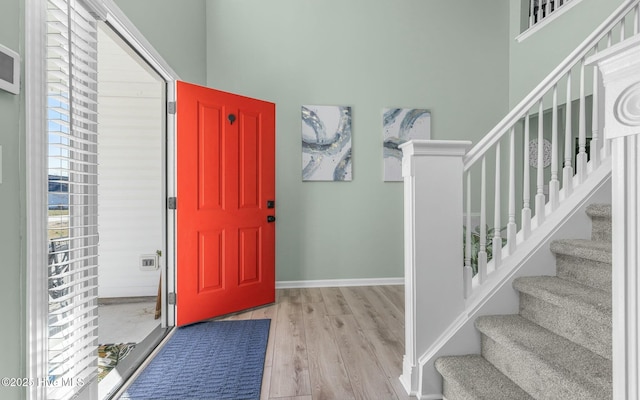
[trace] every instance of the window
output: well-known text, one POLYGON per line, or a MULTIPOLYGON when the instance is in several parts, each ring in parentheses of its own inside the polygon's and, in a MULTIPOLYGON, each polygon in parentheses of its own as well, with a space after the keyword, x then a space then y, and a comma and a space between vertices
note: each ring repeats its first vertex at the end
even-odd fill
MULTIPOLYGON (((174 87, 177 76, 153 49, 129 20, 111 1, 77 0, 25 0, 25 77, 24 81, 26 106, 26 209, 27 361, 26 370, 28 379, 40 383, 26 387, 27 399, 64 398, 86 399, 99 397, 97 376, 97 210, 96 121, 96 19, 104 20, 156 69, 167 83, 168 101, 175 101, 174 87)), ((173 250, 175 236, 173 220, 167 220, 171 227, 169 233, 167 285, 173 285, 175 268, 173 250)), ((173 115, 168 115, 168 136, 174 138, 173 115)), ((173 307, 167 307, 167 325, 174 325, 173 307)), ((173 177, 175 161, 171 159, 169 177, 173 177)), ((173 154, 174 146, 170 143, 168 154, 173 154)))

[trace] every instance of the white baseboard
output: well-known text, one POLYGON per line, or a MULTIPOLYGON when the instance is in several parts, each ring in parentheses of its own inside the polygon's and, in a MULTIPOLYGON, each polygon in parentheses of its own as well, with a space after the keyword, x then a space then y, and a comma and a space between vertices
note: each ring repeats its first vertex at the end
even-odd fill
POLYGON ((317 280, 285 281, 276 281, 276 289, 299 288, 311 288, 334 287, 365 286, 397 285, 404 285, 404 277, 398 277, 396 278, 373 278, 351 279, 339 279, 317 280))

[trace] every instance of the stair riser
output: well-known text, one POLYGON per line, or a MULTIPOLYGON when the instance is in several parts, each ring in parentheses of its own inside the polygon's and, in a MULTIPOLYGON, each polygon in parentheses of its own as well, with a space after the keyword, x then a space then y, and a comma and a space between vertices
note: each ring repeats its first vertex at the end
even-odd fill
POLYGON ((597 354, 608 359, 611 359, 612 344, 611 337, 612 336, 611 325, 591 319, 565 308, 554 305, 525 293, 520 293, 520 315, 537 324, 555 333, 583 346, 597 354))
POLYGON ((612 242, 612 226, 610 218, 592 217, 592 240, 597 241, 601 241, 612 242))
POLYGON ((585 259, 563 254, 556 254, 557 276, 561 278, 570 280, 611 293, 611 264, 585 259))
POLYGON ((482 356, 490 362, 500 371, 536 399, 590 400, 603 400, 611 398, 611 393, 607 393, 605 389, 601 391, 594 387, 589 389, 579 382, 561 374, 532 353, 515 346, 503 346, 482 333, 482 356))
POLYGON ((592 240, 611 242, 611 238, 612 232, 611 228, 612 224, 611 209, 611 204, 590 204, 586 210, 586 214, 592 219, 592 240))

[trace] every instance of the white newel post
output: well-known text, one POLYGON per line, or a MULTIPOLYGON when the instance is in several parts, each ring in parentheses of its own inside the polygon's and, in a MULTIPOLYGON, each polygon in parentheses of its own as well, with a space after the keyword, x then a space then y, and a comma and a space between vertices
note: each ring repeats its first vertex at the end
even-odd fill
POLYGON ((613 398, 617 400, 637 400, 640 396, 639 378, 640 374, 640 275, 639 271, 640 253, 640 77, 640 36, 636 36, 594 56, 590 62, 597 62, 601 72, 605 91, 604 138, 612 141, 612 193, 613 303, 613 398))
POLYGON ((408 393, 415 395, 419 389, 419 370, 418 359, 440 335, 463 311, 465 302, 463 272, 463 157, 472 144, 467 141, 413 140, 400 146, 403 152, 404 200, 405 261, 405 351, 401 381, 408 393))

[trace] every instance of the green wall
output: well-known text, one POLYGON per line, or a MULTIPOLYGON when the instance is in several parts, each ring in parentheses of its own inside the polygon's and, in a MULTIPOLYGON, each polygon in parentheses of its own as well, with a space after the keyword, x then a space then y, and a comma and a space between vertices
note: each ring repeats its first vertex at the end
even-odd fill
POLYGON ((546 25, 529 37, 518 43, 515 39, 523 30, 522 7, 526 7, 527 1, 510 1, 510 21, 509 70, 509 102, 512 107, 519 102, 563 60, 621 4, 624 0, 582 0, 571 9, 546 25))
MULTIPOLYGON (((3 306, 3 326, 0 330, 0 343, 3 343, 2 360, 0 364, 0 377, 12 377, 19 378, 25 376, 25 342, 26 332, 25 317, 26 313, 25 292, 24 244, 21 239, 25 232, 25 209, 23 205, 25 197, 25 153, 24 80, 21 85, 21 94, 16 96, 0 89, 0 146, 2 146, 2 182, 0 186, 0 270, 2 274, 0 281, 0 302, 3 306)), ((0 20, 0 44, 18 52, 23 59, 24 35, 24 0, 4 0, 0 20)), ((24 397, 24 389, 0 387, 0 399, 16 399, 24 397)))
MULTIPOLYGON (((286 0, 195 0, 184 2, 165 0, 115 1, 172 67, 185 80, 272 101, 277 103, 277 205, 278 219, 277 256, 278 280, 402 277, 403 271, 402 183, 382 183, 381 112, 384 107, 425 107, 432 111, 432 138, 437 139, 470 139, 475 143, 506 113, 508 104, 515 104, 599 24, 623 0, 583 0, 575 8, 521 43, 513 40, 521 30, 521 2, 508 0, 440 2, 417 0, 336 1, 286 0), (353 106, 354 181, 347 183, 314 183, 301 181, 300 106, 304 104, 337 104, 353 106)), ((0 377, 24 377, 26 360, 25 218, 26 214, 24 83, 19 96, 0 91, 0 145, 2 149, 2 183, 0 189, 0 266, 4 275, 0 283, 0 304, 5 305, 0 340, 4 345, 0 377)), ((5 0, 0 18, 0 43, 24 55, 24 0, 5 0)), ((0 387, 0 399, 24 399, 24 390, 0 387)))
POLYGON ((206 83, 206 73, 205 62, 206 58, 205 9, 205 0, 190 0, 186 1, 164 0, 116 0, 114 1, 165 60, 183 80, 203 85, 206 83))
POLYGON ((207 82, 209 86, 275 102, 277 106, 277 280, 296 280, 403 277, 403 184, 383 182, 381 113, 384 107, 428 108, 432 111, 432 139, 471 139, 475 144, 508 110, 508 43, 509 25, 508 2, 498 0, 478 2, 471 0, 453 2, 376 0, 327 1, 295 0, 208 0, 207 5, 207 82), (300 107, 305 104, 347 105, 353 108, 353 182, 301 182, 301 124, 300 107))

